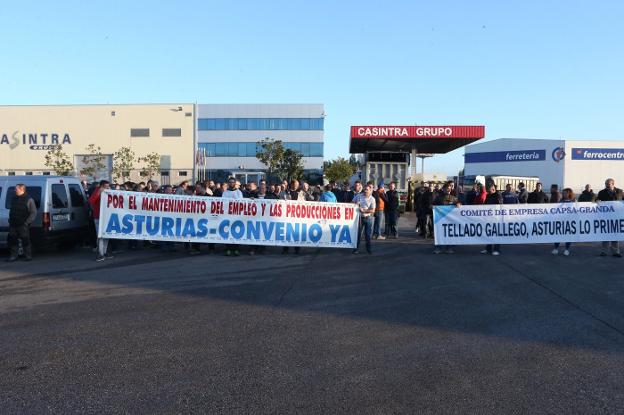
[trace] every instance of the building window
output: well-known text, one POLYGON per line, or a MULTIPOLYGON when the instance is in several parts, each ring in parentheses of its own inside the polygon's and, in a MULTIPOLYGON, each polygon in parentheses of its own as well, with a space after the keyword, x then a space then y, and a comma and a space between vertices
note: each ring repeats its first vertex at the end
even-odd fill
POLYGON ((132 128, 130 131, 130 136, 133 137, 149 137, 150 132, 149 128, 132 128))
POLYGON ((8 172, 8 176, 15 176, 16 174, 14 171, 12 172, 8 172))
POLYGON ((49 175, 52 174, 48 171, 46 171, 41 174, 45 175, 49 175))
POLYGON ((324 118, 198 118, 198 130, 207 130, 323 130, 324 126, 324 118))
POLYGON ((181 128, 163 128, 162 131, 162 137, 181 137, 181 128))
POLYGON ((169 175, 169 171, 162 171, 161 174, 162 177, 168 177, 169 175))
POLYGON ((33 174, 33 172, 32 171, 29 171, 25 172, 25 176, 26 175, 32 176, 33 174))
MULTIPOLYGON (((202 151, 205 157, 256 157, 257 152, 260 151, 260 146, 255 142, 218 142, 216 143, 199 143, 198 146, 199 151, 202 151)), ((283 147, 302 153, 304 157, 323 157, 323 142, 285 142, 283 147)))
POLYGON ((178 174, 178 176, 183 177, 187 176, 187 171, 179 171, 178 174))

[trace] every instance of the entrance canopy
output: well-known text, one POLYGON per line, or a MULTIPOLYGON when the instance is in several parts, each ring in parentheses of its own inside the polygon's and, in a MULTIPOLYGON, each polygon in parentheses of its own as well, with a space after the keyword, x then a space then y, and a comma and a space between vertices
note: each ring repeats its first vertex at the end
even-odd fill
POLYGON ((485 126, 352 126, 350 136, 350 153, 363 153, 373 151, 410 152, 415 149, 419 153, 445 153, 479 140, 485 136, 485 126))

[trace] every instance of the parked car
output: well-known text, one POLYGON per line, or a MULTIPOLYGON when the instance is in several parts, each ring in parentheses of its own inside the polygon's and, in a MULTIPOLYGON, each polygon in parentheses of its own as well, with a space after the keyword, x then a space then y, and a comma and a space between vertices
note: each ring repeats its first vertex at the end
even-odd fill
POLYGON ((37 207, 37 215, 31 226, 31 238, 33 245, 38 246, 57 244, 74 245, 83 242, 89 233, 89 219, 87 198, 79 179, 74 177, 56 176, 0 176, 0 248, 7 248, 7 241, 9 226, 8 222, 10 206, 15 193, 15 186, 20 183, 25 184, 27 193, 33 198, 37 207))

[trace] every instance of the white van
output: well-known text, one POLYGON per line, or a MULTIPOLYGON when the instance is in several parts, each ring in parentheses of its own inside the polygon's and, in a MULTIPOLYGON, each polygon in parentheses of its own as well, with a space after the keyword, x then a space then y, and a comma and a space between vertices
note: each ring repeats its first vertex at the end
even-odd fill
POLYGON ((74 177, 58 176, 45 176, 0 176, 0 248, 5 248, 9 245, 7 241, 9 226, 8 221, 10 208, 12 200, 15 195, 15 186, 21 183, 26 186, 26 191, 35 202, 37 209, 37 215, 31 226, 31 242, 36 246, 60 243, 61 244, 74 245, 83 242, 88 234, 89 222, 87 198, 79 179, 74 177))

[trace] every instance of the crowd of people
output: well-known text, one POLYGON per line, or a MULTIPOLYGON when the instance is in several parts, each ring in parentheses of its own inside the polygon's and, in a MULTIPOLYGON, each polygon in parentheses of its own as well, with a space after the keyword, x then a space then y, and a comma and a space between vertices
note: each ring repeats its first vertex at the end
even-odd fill
MULTIPOLYGON (((517 191, 510 183, 506 185, 504 191, 500 191, 492 181, 486 184, 475 183, 470 191, 466 193, 452 181, 448 181, 441 186, 422 182, 420 187, 416 191, 414 197, 414 204, 417 215, 416 231, 424 238, 434 238, 433 231, 433 207, 437 205, 486 205, 558 203, 619 201, 623 200, 623 191, 615 186, 615 181, 611 178, 605 180, 605 188, 595 194, 590 183, 586 185, 582 193, 577 197, 571 188, 565 188, 560 191, 558 185, 553 184, 550 189, 550 195, 543 191, 543 185, 539 182, 530 193, 523 182, 519 183, 517 191)), ((606 256, 610 253, 617 258, 622 257, 618 241, 606 241, 602 243, 601 256, 606 256)), ((492 244, 485 247, 481 252, 483 254, 500 255, 500 245, 492 244)), ((435 255, 444 252, 453 254, 454 250, 452 246, 436 246, 434 250, 435 255)), ((571 243, 567 242, 563 251, 564 256, 570 256, 571 243)), ((559 254, 560 243, 555 243, 551 252, 554 256, 559 254)))
MULTIPOLYGON (((375 190, 372 181, 363 185, 360 181, 356 181, 352 189, 347 181, 341 186, 335 183, 329 183, 324 186, 311 186, 307 183, 295 180, 269 184, 264 180, 243 184, 232 176, 225 182, 221 183, 210 180, 193 184, 185 180, 177 186, 163 185, 153 180, 139 183, 129 182, 111 185, 108 181, 103 180, 91 186, 85 185, 94 225, 94 229, 98 229, 100 199, 102 191, 110 189, 140 192, 217 197, 232 199, 263 199, 352 203, 356 204, 360 212, 360 220, 357 239, 357 247, 353 251, 354 255, 359 253, 360 240, 364 239, 367 253, 372 254, 371 239, 398 238, 399 198, 394 181, 388 185, 388 190, 381 184, 375 190)), ((100 238, 96 242, 97 262, 113 257, 113 251, 119 241, 100 238)), ((146 243, 166 251, 175 251, 174 242, 154 241, 146 243)), ((200 253, 200 243, 184 243, 185 248, 191 256, 200 253)), ((227 244, 225 248, 225 255, 240 256, 239 245, 227 244)), ((247 248, 250 255, 263 252, 264 246, 251 246, 247 248)), ((135 240, 128 242, 128 249, 139 249, 142 244, 135 240)), ((208 247, 208 253, 216 252, 217 246, 211 243, 208 247)), ((289 254, 289 247, 282 247, 282 254, 289 254)), ((294 252, 299 255, 301 247, 294 247, 294 252)))
MULTIPOLYGON (((399 196, 394 182, 389 183, 387 188, 382 184, 355 182, 352 189, 347 181, 341 185, 330 183, 324 186, 313 185, 295 180, 269 184, 266 180, 244 184, 233 177, 222 183, 211 180, 192 184, 186 180, 176 186, 162 184, 153 180, 137 183, 128 181, 122 184, 112 184, 105 180, 92 184, 84 183, 94 231, 99 226, 101 193, 107 189, 154 193, 219 197, 233 199, 266 199, 350 203, 356 204, 360 212, 360 221, 357 234, 357 246, 352 252, 358 254, 360 243, 364 238, 366 252, 372 253, 372 240, 398 238, 399 196)), ((545 193, 540 182, 530 193, 522 182, 516 191, 508 184, 504 191, 499 191, 494 183, 481 184, 477 182, 467 194, 451 180, 440 186, 422 182, 414 196, 414 205, 417 216, 416 232, 426 239, 433 238, 433 207, 437 205, 490 205, 532 203, 598 202, 623 200, 623 191, 615 187, 614 179, 606 179, 604 189, 595 194, 589 184, 578 198, 569 187, 559 191, 557 184, 552 186, 549 194, 545 193)), ((9 235, 10 261, 16 261, 19 239, 27 261, 31 259, 31 254, 28 229, 36 214, 36 208, 23 185, 17 185, 9 214, 9 235)), ((93 231, 92 243, 97 262, 113 257, 113 251, 119 248, 120 240, 97 238, 93 231)), ((127 242, 127 249, 133 250, 151 246, 166 251, 175 251, 175 244, 171 241, 145 241, 131 240, 127 242)), ((616 257, 622 257, 618 241, 604 241, 600 256, 611 254, 616 257)), ((191 255, 199 254, 201 243, 184 243, 185 250, 191 255)), ((485 247, 481 254, 501 255, 500 245, 492 244, 485 247)), ((224 245, 226 255, 240 256, 239 245, 224 245)), ((435 246, 434 253, 454 253, 453 246, 435 246)), ((263 246, 251 246, 247 248, 250 255, 263 252, 263 246)), ((565 243, 563 255, 570 255, 571 243, 565 243)), ((217 251, 216 244, 207 244, 209 254, 217 251)), ((553 255, 559 254, 560 244, 556 243, 551 251, 553 255)), ((290 248, 284 247, 281 253, 288 254, 290 248)), ((295 247, 294 251, 297 255, 301 248, 295 247)))

